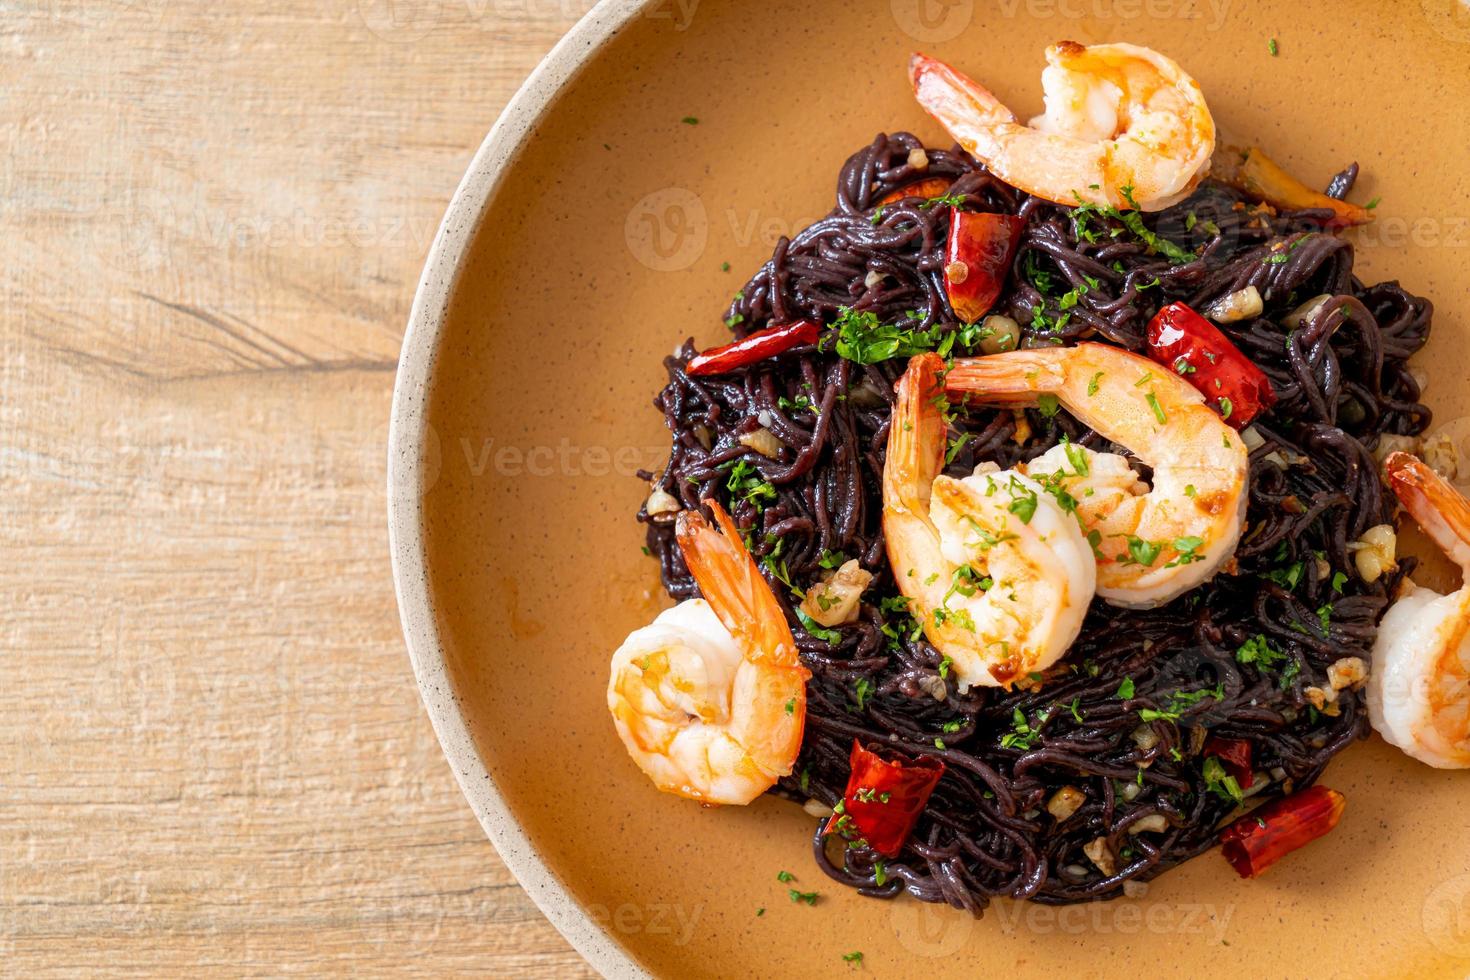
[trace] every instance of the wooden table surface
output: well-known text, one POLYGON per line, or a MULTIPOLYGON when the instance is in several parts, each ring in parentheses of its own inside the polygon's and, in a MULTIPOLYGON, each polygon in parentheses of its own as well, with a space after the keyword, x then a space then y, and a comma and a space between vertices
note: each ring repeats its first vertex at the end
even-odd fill
POLYGON ((4 314, 0 337, 0 651, 0 975, 398 972, 567 977, 591 974, 507 873, 452 780, 414 686, 392 595, 385 520, 385 439, 396 359, 417 276, 446 203, 479 142, 522 79, 590 4, 584 0, 23 0, 0 4, 1 242, 4 314))

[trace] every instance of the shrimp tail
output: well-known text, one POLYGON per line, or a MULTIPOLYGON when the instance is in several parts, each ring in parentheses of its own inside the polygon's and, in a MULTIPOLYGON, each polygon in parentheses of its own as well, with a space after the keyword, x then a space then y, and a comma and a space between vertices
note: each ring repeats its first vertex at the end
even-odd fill
POLYGON ((1013 408, 1034 406, 1042 393, 1059 391, 1063 386, 1066 375, 1066 361, 1061 349, 1033 349, 1004 352, 975 358, 957 358, 944 379, 948 392, 975 398, 987 404, 1013 408))
POLYGON ((918 103, 929 113, 969 152, 983 156, 994 156, 1003 150, 995 132, 1011 127, 1020 128, 1014 113, 981 84, 938 59, 916 52, 910 58, 909 75, 918 103))
POLYGON ((768 659, 779 666, 797 668, 808 678, 811 674, 802 666, 784 612, 745 546, 735 523, 719 503, 711 498, 703 501, 724 534, 718 532, 698 511, 682 511, 676 522, 676 538, 688 568, 717 617, 733 636, 745 640, 753 660, 768 659))
POLYGON ((896 402, 888 435, 887 451, 883 474, 886 501, 892 501, 913 515, 927 515, 932 485, 943 468, 945 445, 945 423, 938 403, 944 392, 941 379, 944 369, 943 359, 938 354, 928 353, 915 356, 896 385, 896 402))
POLYGON ((1418 458, 1403 452, 1394 452, 1386 458, 1384 465, 1390 484, 1401 504, 1450 559, 1470 576, 1470 502, 1452 486, 1418 458))

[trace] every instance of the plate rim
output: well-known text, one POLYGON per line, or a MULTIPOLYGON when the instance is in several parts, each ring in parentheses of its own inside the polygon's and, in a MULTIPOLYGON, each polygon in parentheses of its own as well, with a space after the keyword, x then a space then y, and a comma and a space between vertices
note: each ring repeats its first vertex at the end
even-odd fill
POLYGON ((420 485, 426 468, 427 428, 424 407, 448 307, 479 226, 525 140, 581 69, 625 26, 658 0, 600 0, 557 42, 511 98, 477 150, 448 205, 429 250, 408 317, 394 384, 387 442, 387 515, 392 575, 403 635, 421 698, 448 764, 486 835, 520 886, 557 930, 594 969, 611 980, 651 977, 587 912, 543 859, 520 825, 478 753, 450 679, 429 594, 420 485))

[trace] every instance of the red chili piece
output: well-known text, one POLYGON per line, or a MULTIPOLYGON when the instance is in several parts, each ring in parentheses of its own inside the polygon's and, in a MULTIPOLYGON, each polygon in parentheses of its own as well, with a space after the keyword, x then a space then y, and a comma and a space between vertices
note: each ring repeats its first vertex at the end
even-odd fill
POLYGON ((1251 787, 1253 780, 1252 759, 1253 747, 1251 742, 1241 739, 1233 739, 1210 736, 1204 746, 1203 755, 1218 757, 1223 766, 1236 780, 1239 787, 1243 789, 1251 787))
POLYGON ((1345 806, 1345 796, 1335 791, 1317 785, 1266 805, 1236 820, 1222 834, 1222 854, 1242 878, 1257 877, 1286 854, 1328 833, 1338 824, 1345 806))
POLYGON ((878 751, 865 748, 854 739, 850 760, 851 771, 840 814, 829 821, 828 831, 840 831, 844 836, 864 838, 874 850, 891 857, 899 853, 946 767, 942 761, 928 757, 910 760, 893 751, 881 756, 878 751))
POLYGON ((722 374, 770 358, 799 346, 817 343, 819 326, 808 321, 797 321, 760 330, 732 343, 700 353, 690 360, 684 372, 692 376, 722 374))
POLYGON ((1223 419, 1237 429, 1245 427, 1253 418, 1276 402, 1277 397, 1268 378, 1216 327, 1184 303, 1174 303, 1160 310, 1148 326, 1149 354, 1153 359, 1186 379, 1204 395, 1208 403, 1220 411, 1223 419))
POLYGON ((978 212, 965 212, 951 208, 944 272, 946 289, 952 308, 959 319, 970 324, 980 320, 990 309, 1002 291, 1026 222, 1018 216, 978 212))

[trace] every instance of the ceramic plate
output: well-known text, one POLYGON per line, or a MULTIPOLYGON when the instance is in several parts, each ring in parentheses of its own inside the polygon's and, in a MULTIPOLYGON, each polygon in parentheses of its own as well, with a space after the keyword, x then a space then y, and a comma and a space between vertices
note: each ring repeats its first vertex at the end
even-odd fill
POLYGON ((1256 881, 1240 881, 1214 852, 1158 879, 1141 898, 1059 910, 999 901, 983 919, 913 901, 873 901, 826 882, 810 858, 811 818, 775 798, 715 811, 655 791, 627 757, 606 714, 604 691, 609 653, 662 605, 656 572, 633 516, 648 488, 633 473, 660 465, 668 440, 650 400, 665 377, 659 360, 688 335, 706 345, 727 337, 720 311, 776 241, 827 212, 842 160, 881 130, 911 129, 934 145, 950 142, 913 104, 903 67, 916 47, 971 70, 1025 116, 1039 110, 1042 49, 1055 40, 1140 42, 1176 57, 1200 81, 1226 139, 1253 141, 1315 185, 1354 159, 1365 173, 1354 196, 1382 198, 1377 224, 1357 235, 1360 275, 1396 279, 1437 303, 1434 337, 1419 361, 1430 377, 1427 399, 1442 419, 1467 414, 1465 298, 1470 256, 1470 12, 1456 0, 1300 0, 1290 5, 1231 0, 905 0, 866 3, 660 0, 598 6, 552 53, 492 130, 451 204, 424 273, 402 354, 391 439, 391 516, 396 577, 406 634, 425 701, 455 772, 485 828, 530 894, 589 961, 609 976, 847 976, 842 954, 862 949, 864 974, 886 976, 1218 974, 1222 975, 1463 977, 1470 969, 1470 781, 1410 763, 1375 739, 1341 755, 1323 780, 1350 799, 1339 830, 1256 881), (779 868, 823 894, 815 908, 789 902, 779 868))

